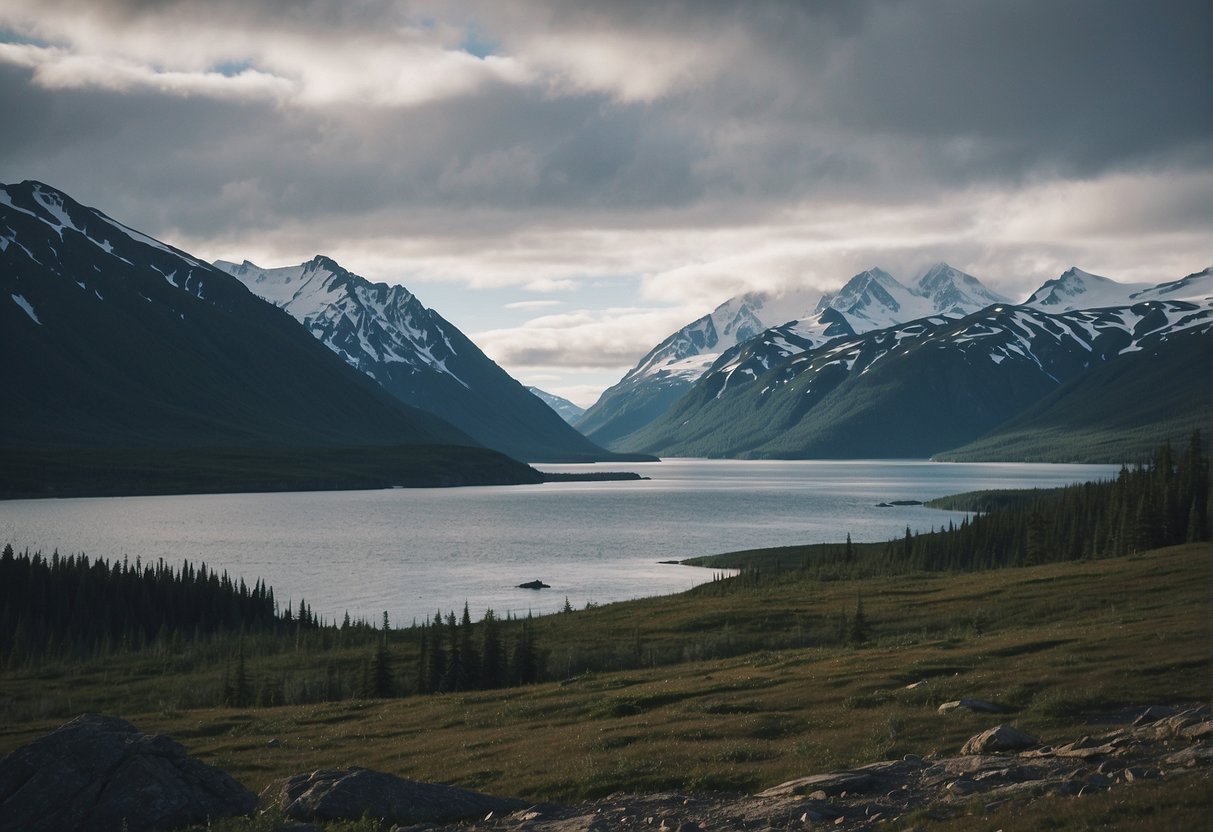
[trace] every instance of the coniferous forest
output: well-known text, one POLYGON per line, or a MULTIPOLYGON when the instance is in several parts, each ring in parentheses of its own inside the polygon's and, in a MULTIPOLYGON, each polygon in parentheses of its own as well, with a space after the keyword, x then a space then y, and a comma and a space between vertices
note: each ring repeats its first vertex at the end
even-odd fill
MULTIPOLYGON (((0 668, 12 671, 141 651, 191 665, 221 669, 222 683, 213 694, 198 693, 201 702, 235 705, 269 705, 471 691, 529 684, 581 672, 707 657, 702 647, 646 654, 639 633, 603 633, 602 641, 556 657, 546 652, 536 635, 538 621, 486 613, 476 622, 467 607, 410 627, 392 629, 386 612, 380 624, 345 617, 341 622, 321 620, 304 601, 280 603, 262 580, 249 585, 203 566, 109 562, 80 555, 17 554, 7 545, 0 557, 0 668), (263 671, 267 657, 298 653, 299 674, 263 671)), ((1180 450, 1162 445, 1145 465, 1123 467, 1114 480, 1047 490, 973 493, 935 501, 931 505, 973 512, 958 525, 879 543, 845 543, 806 547, 799 568, 787 569, 787 558, 746 561, 751 552, 709 559, 714 565, 740 567, 740 574, 701 585, 690 592, 707 596, 759 590, 771 581, 823 581, 941 571, 964 572, 1127 555, 1165 546, 1209 540, 1210 466, 1199 432, 1180 450)), ((853 612, 839 611, 837 624, 819 630, 812 643, 835 648, 865 643, 873 626, 858 597, 853 612)), ((712 650, 783 646, 786 633, 770 632, 712 650)), ((559 615, 543 626, 548 637, 559 631, 559 615)))
POLYGON ((1158 447, 1147 465, 1122 468, 1114 481, 1078 484, 1059 489, 1009 493, 998 507, 986 510, 993 496, 980 494, 965 499, 933 501, 933 506, 977 510, 982 513, 956 527, 890 542, 885 549, 886 559, 902 568, 926 571, 983 569, 1125 555, 1165 546, 1209 540, 1210 497, 1209 462, 1204 452, 1200 432, 1194 432, 1186 448, 1178 454, 1169 444, 1158 447))

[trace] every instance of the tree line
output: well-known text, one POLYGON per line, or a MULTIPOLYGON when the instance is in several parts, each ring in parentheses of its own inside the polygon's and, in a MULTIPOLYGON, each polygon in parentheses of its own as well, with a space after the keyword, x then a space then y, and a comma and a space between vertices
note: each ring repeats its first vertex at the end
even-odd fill
MULTIPOLYGON (((0 556, 0 666, 17 670, 51 660, 94 659, 118 652, 154 649, 222 671, 222 684, 204 698, 234 705, 281 704, 466 691, 527 684, 588 669, 611 669, 807 644, 801 624, 773 622, 761 632, 733 632, 726 624, 719 633, 689 633, 685 646, 657 648, 642 642, 640 630, 549 655, 536 641, 536 621, 487 612, 475 623, 465 603, 461 617, 452 611, 407 629, 391 629, 386 613, 379 627, 364 620, 323 621, 304 602, 279 604, 263 580, 251 585, 200 565, 91 560, 85 556, 15 554, 10 544, 0 556), (287 663, 271 658, 291 650, 301 655, 287 663)), ((1048 490, 972 497, 973 515, 942 530, 903 536, 885 543, 847 543, 815 548, 796 575, 753 569, 697 587, 692 593, 711 596, 760 590, 771 582, 828 580, 923 571, 964 571, 1123 555, 1180 543, 1210 540, 1210 465, 1198 432, 1180 452, 1163 444, 1144 465, 1123 467, 1113 480, 1048 490)), ((858 597, 853 610, 838 610, 837 624, 813 637, 815 642, 840 646, 865 643, 872 625, 858 597)))
POLYGON ((0 556, 0 660, 11 667, 41 657, 89 658, 119 650, 139 650, 154 643, 178 645, 223 632, 280 633, 320 627, 322 623, 303 599, 294 611, 289 604, 280 612, 273 590, 259 579, 250 588, 245 581, 186 561, 176 568, 159 559, 155 564, 90 558, 85 554, 62 556, 56 551, 48 558, 39 553, 17 555, 8 543, 0 556))

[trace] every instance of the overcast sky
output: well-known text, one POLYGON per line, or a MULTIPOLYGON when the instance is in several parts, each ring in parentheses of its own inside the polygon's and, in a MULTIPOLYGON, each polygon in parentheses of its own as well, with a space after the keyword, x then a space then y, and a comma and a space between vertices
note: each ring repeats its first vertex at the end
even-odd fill
POLYGON ((1170 281, 1213 262, 1213 9, 1207 0, 951 0, 678 2, 578 0, 454 2, 243 0, 0 0, 0 181, 43 180, 145 232, 199 255, 280 267, 323 253, 369 279, 403 284, 467 333, 516 377, 587 405, 665 335, 743 290, 834 289, 852 274, 878 264, 905 281, 942 259, 1017 300, 1073 264, 1122 281, 1170 281))

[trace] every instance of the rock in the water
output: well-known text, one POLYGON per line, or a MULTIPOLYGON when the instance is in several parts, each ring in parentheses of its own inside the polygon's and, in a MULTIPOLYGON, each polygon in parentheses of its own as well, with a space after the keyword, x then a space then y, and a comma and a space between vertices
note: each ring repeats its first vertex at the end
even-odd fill
POLYGON ((281 808, 289 818, 306 821, 358 820, 365 816, 400 825, 428 823, 440 824, 484 816, 490 812, 507 812, 528 807, 524 801, 494 797, 450 786, 419 782, 368 769, 352 768, 347 770, 325 770, 298 774, 270 785, 260 794, 264 802, 281 808))
POLYGON ((166 736, 142 734, 129 722, 113 717, 88 713, 0 759, 0 832, 23 832, 83 830, 128 830, 134 832, 175 828, 249 813, 256 807, 257 798, 223 771, 188 757, 182 746, 166 736))
POLYGON ((939 714, 945 714, 961 710, 967 710, 972 712, 998 714, 1003 712, 1002 708, 992 703, 976 699, 962 699, 941 704, 937 710, 939 714))
POLYGON ((538 590, 551 587, 547 584, 539 580, 534 580, 529 582, 523 583, 518 585, 519 588, 538 590))
POLYGON ((985 754, 993 752, 1014 751, 1035 747, 1040 744, 1037 739, 1007 724, 1001 724, 969 739, 961 749, 961 754, 985 754))

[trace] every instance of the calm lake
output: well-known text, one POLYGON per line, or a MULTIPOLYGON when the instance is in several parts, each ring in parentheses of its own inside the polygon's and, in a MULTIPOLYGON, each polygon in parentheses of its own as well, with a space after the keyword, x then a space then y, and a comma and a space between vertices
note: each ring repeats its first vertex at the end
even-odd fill
MULTIPOLYGON (((305 598, 316 613, 332 621, 345 613, 377 621, 385 609, 396 626, 469 604, 475 619, 491 606, 499 615, 555 612, 569 599, 575 607, 680 591, 712 578, 712 571, 657 562, 749 548, 844 540, 848 531, 855 541, 883 541, 903 534, 906 527, 923 532, 964 516, 918 506, 879 508, 875 504, 895 500, 922 500, 976 489, 1048 487, 1115 476, 1117 466, 889 461, 755 461, 669 460, 658 463, 601 466, 603 470, 632 470, 652 479, 639 482, 566 483, 531 486, 9 501, 0 503, 0 539, 17 549, 110 558, 201 562, 249 582, 264 577, 280 602, 305 598), (516 585, 538 578, 552 587, 540 591, 517 589, 516 585)), ((593 471, 594 466, 544 466, 547 471, 593 471)))

